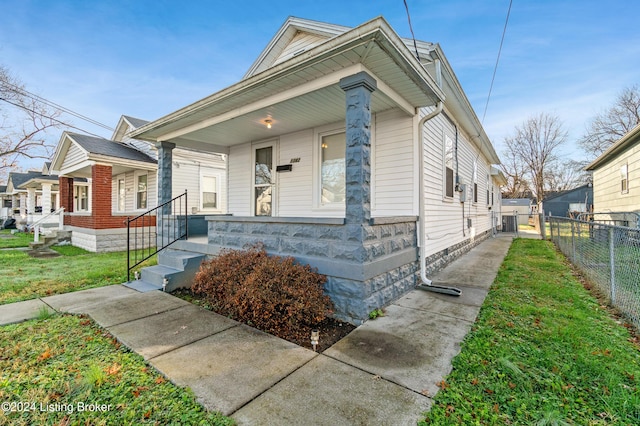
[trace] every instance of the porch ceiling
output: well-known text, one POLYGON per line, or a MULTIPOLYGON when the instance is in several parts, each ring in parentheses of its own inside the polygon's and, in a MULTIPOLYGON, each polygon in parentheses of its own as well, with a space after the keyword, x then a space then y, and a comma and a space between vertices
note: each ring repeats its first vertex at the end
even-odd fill
POLYGON ((370 73, 378 82, 378 87, 372 96, 371 108, 374 113, 394 108, 398 108, 413 116, 417 107, 433 105, 445 97, 428 73, 406 48, 401 40, 382 18, 378 18, 343 34, 325 43, 158 120, 152 122, 133 132, 132 137, 154 141, 171 141, 185 147, 200 148, 208 146, 223 152, 229 146, 344 120, 345 114, 345 94, 338 84, 341 78, 363 71, 370 73), (272 119, 272 129, 267 129, 264 119, 272 119))

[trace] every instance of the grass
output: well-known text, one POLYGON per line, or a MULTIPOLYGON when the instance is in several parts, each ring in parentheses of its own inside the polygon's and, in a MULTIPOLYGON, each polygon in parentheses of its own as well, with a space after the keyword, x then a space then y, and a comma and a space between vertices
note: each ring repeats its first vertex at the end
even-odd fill
POLYGON ((28 247, 30 242, 32 242, 34 238, 32 234, 28 233, 19 232, 11 235, 11 230, 0 230, 0 249, 13 248, 28 247))
POLYGON ((640 352, 628 330, 613 318, 607 310, 589 293, 572 273, 564 257, 548 241, 515 239, 483 306, 475 325, 463 343, 461 352, 453 361, 453 371, 441 384, 431 410, 420 424, 520 425, 628 425, 640 423, 640 352))
MULTIPOLYGON (((25 252, 16 250, 0 251, 0 304, 9 303, 57 294, 114 284, 120 284, 126 281, 126 252, 98 253, 92 253, 73 246, 60 246, 52 248, 61 253, 60 257, 39 259, 29 257, 25 252)), ((155 255, 139 267, 155 264, 156 260, 155 255)))
POLYGON ((218 413, 208 412, 199 405, 190 391, 175 386, 144 362, 143 358, 125 348, 108 333, 86 317, 67 315, 54 315, 47 319, 0 327, 0 400, 2 407, 0 414, 0 425, 47 425, 88 424, 94 425, 181 424, 233 425, 233 420, 218 413))

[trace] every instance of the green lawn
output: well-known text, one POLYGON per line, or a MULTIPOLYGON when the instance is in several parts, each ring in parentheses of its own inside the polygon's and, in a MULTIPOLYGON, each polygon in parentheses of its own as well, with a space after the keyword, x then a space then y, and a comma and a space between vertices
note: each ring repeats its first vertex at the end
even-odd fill
POLYGON ((0 412, 0 425, 145 425, 231 425, 234 421, 217 413, 206 412, 196 401, 192 393, 174 385, 145 363, 142 357, 128 350, 87 317, 68 315, 57 315, 50 318, 31 321, 15 325, 0 327, 0 401, 2 405, 0 412))
POLYGON ((432 409, 421 424, 503 425, 507 424, 534 425, 631 425, 640 423, 640 352, 626 328, 615 320, 584 288, 572 274, 563 256, 556 252, 551 242, 516 238, 486 299, 475 325, 463 343, 461 352, 453 361, 454 370, 441 384, 432 409))
MULTIPOLYGON (((120 284, 126 281, 126 252, 100 253, 93 253, 71 246, 52 247, 61 253, 60 257, 39 259, 30 257, 24 251, 12 250, 0 251, 0 304, 3 304, 84 289, 114 284, 120 284)), ((154 256, 138 268, 154 264, 157 260, 154 256)))
POLYGON ((0 249, 11 248, 28 247, 30 242, 32 242, 34 238, 32 234, 28 233, 19 232, 11 235, 11 230, 0 230, 0 249))

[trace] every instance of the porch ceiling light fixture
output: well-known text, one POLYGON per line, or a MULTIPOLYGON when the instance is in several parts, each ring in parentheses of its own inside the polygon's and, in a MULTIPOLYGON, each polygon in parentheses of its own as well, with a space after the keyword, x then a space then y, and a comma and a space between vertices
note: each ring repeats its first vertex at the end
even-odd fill
POLYGON ((271 119, 266 119, 263 121, 267 128, 269 129, 273 128, 272 127, 273 120, 271 119))

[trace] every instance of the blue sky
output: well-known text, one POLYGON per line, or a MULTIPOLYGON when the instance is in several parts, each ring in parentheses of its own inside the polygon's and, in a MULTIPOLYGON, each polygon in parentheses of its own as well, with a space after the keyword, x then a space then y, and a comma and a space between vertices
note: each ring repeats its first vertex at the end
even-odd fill
MULTIPOLYGON (((30 91, 59 104, 113 127, 122 113, 151 121, 238 81, 289 15, 354 27, 376 16, 384 16, 401 37, 410 37, 403 0, 244 1, 86 0, 1 0, 0 5, 0 63, 19 77, 30 91)), ((570 137, 563 154, 564 158, 583 159, 574 142, 584 131, 590 118, 611 105, 621 89, 640 83, 640 32, 637 28, 640 2, 628 0, 556 0, 514 0, 494 87, 484 122, 485 129, 500 155, 504 137, 530 116, 543 112, 556 115, 564 122, 570 137)), ((440 43, 479 118, 483 115, 507 11, 510 0, 408 0, 414 32, 417 39, 440 43)), ((71 117, 64 117, 76 126, 105 137, 111 137, 111 132, 71 117)), ((61 130, 48 136, 57 143, 61 130)))

